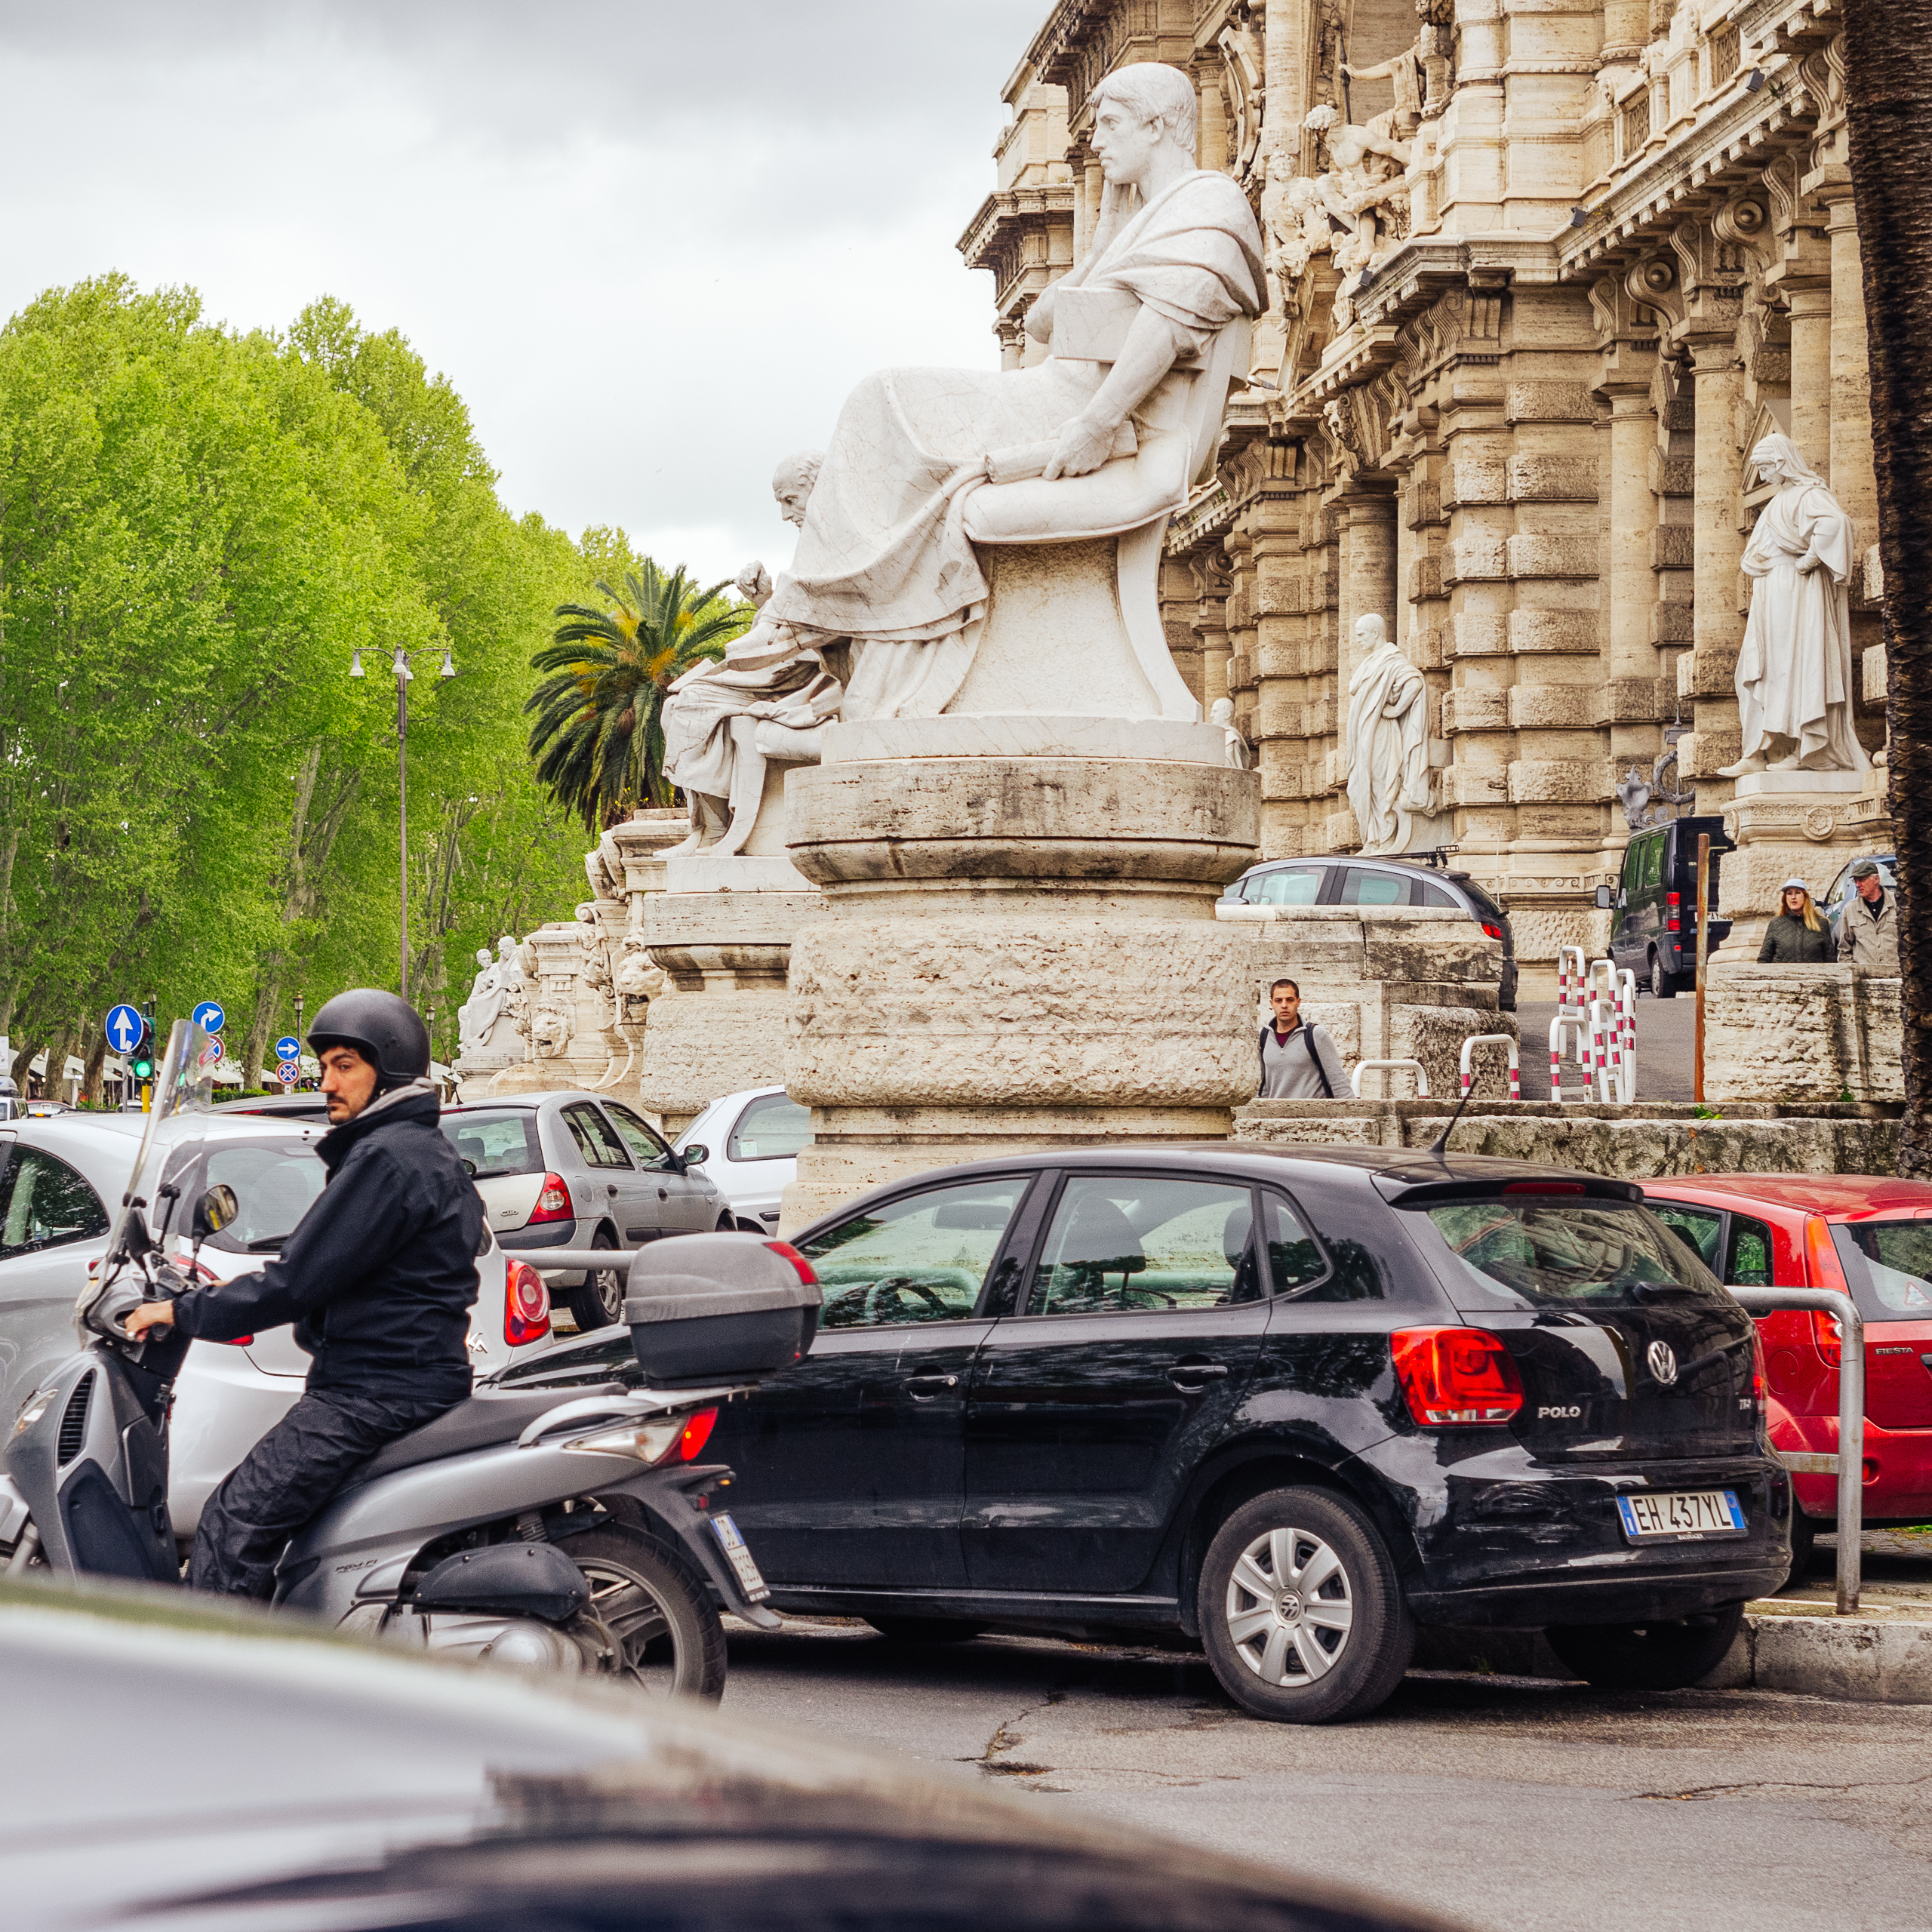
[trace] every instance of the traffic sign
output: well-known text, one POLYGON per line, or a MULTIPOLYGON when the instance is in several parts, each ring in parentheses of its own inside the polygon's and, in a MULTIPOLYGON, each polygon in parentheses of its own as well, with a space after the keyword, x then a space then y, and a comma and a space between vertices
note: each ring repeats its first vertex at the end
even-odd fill
POLYGON ((211 1001, 201 1003, 192 1010, 192 1022, 211 1036, 220 1034, 225 1023, 224 1009, 217 1003, 211 1001))
POLYGON ((275 1051, 279 1060, 293 1062, 300 1059, 300 1042, 294 1035, 287 1035, 281 1038, 275 1043, 275 1051))
POLYGON ((138 1010, 131 1004, 122 1004, 113 1006, 106 1016, 104 1029, 109 1044, 117 1055, 125 1058, 141 1043, 145 1023, 138 1010))
POLYGON ((293 1086, 299 1078, 300 1072, 299 1066, 295 1062, 288 1061, 279 1064, 277 1070, 278 1078, 284 1085, 293 1086))

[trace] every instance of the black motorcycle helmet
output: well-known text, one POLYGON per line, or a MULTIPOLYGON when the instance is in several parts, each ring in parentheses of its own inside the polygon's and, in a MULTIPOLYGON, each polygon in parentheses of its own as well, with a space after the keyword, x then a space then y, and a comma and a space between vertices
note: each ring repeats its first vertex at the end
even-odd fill
POLYGON ((307 1038, 318 1057, 331 1047, 352 1047, 377 1068, 377 1092, 385 1091, 428 1075, 431 1059, 431 1043, 427 1028, 418 1013, 400 996, 377 989, 357 989, 340 994, 325 1003, 315 1015, 307 1038))

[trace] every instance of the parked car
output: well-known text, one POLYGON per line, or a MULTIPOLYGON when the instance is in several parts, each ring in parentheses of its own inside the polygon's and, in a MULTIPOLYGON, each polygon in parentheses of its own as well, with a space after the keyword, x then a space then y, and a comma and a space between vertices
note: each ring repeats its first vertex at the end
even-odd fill
POLYGON ((700 1167, 716 1185, 742 1229, 752 1232, 773 1233, 779 1223, 782 1189, 795 1177, 796 1155, 811 1138, 809 1109, 789 1100, 782 1086, 771 1086, 727 1095, 703 1110, 673 1145, 690 1166, 700 1167))
MULTIPOLYGON (((509 1097, 443 1109, 441 1127, 470 1168, 493 1235, 509 1251, 561 1246, 629 1250, 664 1236, 734 1228, 735 1218, 719 1189, 700 1167, 677 1154, 639 1114, 607 1094, 569 1091, 509 1097)), ((620 1321, 626 1279, 621 1270, 552 1276, 578 1328, 588 1333, 620 1321)))
MULTIPOLYGON (((1932 1520, 1932 1184, 1887 1177, 1777 1175, 1690 1176, 1643 1183, 1655 1212, 1687 1238, 1726 1284, 1847 1288, 1864 1321, 1866 1386, 1863 1509, 1866 1526, 1915 1524, 1932 1520)), ((1825 1315, 1793 1309, 1758 1318, 1769 1375, 1770 1441, 1780 1450, 1836 1453, 1841 1325, 1825 1315)), ((1802 1473, 1795 1477, 1794 1564, 1801 1574, 1817 1535, 1836 1520, 1836 1478, 1802 1473)))
POLYGON ((298 1091, 276 1094, 266 1094, 218 1103, 212 1110, 218 1114, 239 1113, 276 1118, 328 1119, 328 1096, 315 1091, 298 1091))
POLYGON ((306 1932, 506 1932, 506 1928, 742 1928, 835 1925, 845 1932, 934 1932, 937 1927, 1003 1926, 1017 1932, 1439 1932, 1445 1922, 1306 1873, 1262 1866, 988 1789, 986 1780, 878 1752, 719 1718, 695 1700, 655 1700, 580 1689, 558 1678, 453 1663, 315 1632, 301 1619, 155 1587, 53 1589, 0 1581, 0 1695, 8 1721, 0 1796, 8 1829, 5 1921, 11 1932, 300 1927, 306 1932), (166 1776, 103 1775, 104 1741, 164 1740, 166 1776))
POLYGON ((1735 848, 1718 817, 1680 818, 1631 836, 1617 885, 1597 888, 1597 907, 1615 912, 1609 952, 1616 966, 1632 971, 1638 984, 1663 999, 1695 988, 1697 843, 1700 834, 1711 835, 1709 884, 1710 920, 1706 951, 1715 950, 1731 930, 1731 921, 1717 917, 1721 854, 1735 848))
POLYGON ((1509 918, 1495 900, 1467 873, 1408 860, 1331 857, 1265 863, 1251 868, 1222 894, 1223 901, 1251 904, 1404 906, 1460 909, 1504 946, 1498 1006, 1503 1011, 1515 1011, 1518 976, 1509 918))
MULTIPOLYGON (((146 1121, 131 1116, 73 1113, 0 1129, 0 1428, 6 1428, 49 1371, 73 1353, 72 1305, 106 1245, 113 1209, 125 1193, 146 1121)), ((236 1223, 201 1246, 198 1265, 207 1278, 229 1280, 274 1258, 283 1239, 323 1186, 325 1174, 313 1147, 325 1128, 318 1122, 250 1119, 209 1112, 165 1122, 162 1183, 189 1202, 217 1181, 234 1188, 242 1210, 236 1223)), ((191 1537, 207 1496, 299 1397, 310 1361, 286 1326, 232 1343, 194 1343, 178 1380, 171 1426, 171 1513, 177 1536, 191 1537)), ((551 1339, 548 1291, 535 1269, 509 1261, 487 1233, 478 1258, 481 1287, 467 1343, 478 1376, 500 1369, 551 1339)), ((178 1209, 166 1245, 185 1264, 190 1247, 178 1209)))
POLYGON ((1854 888, 1851 878, 1852 867, 1869 859, 1878 866, 1881 887, 1888 895, 1897 890, 1897 858, 1892 851, 1858 854, 1847 860, 1834 877, 1827 891, 1817 902, 1822 913, 1835 928, 1854 888))
MULTIPOLYGON (((985 1629, 1181 1632, 1198 1639, 1229 1696, 1257 1716, 1318 1722, 1374 1709, 1401 1678, 1419 1623, 1541 1628, 1573 1669, 1598 1683, 1656 1689, 1695 1681, 1730 1646, 1746 1600, 1781 1583, 1789 1567, 1789 1479, 1766 1442, 1755 1329, 1694 1251, 1646 1209, 1634 1183, 1473 1156, 1227 1143, 1221 1146, 1041 1152, 924 1174, 875 1190, 795 1237, 823 1286, 821 1329, 808 1358, 721 1414, 713 1444, 738 1472, 733 1509, 783 1608, 863 1617, 890 1636, 964 1639, 985 1629)), ((541 1366, 549 1379, 574 1359, 587 1383, 626 1374, 628 1337, 558 1346, 541 1366)))

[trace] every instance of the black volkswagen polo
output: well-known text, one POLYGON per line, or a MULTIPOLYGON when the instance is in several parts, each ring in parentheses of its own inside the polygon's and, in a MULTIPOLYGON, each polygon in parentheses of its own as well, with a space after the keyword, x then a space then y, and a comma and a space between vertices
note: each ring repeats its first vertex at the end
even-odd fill
MULTIPOLYGON (((1374 1709, 1402 1677, 1420 1623, 1542 1628, 1573 1669, 1601 1684, 1662 1689, 1694 1682, 1729 1648, 1746 1599, 1777 1588, 1789 1569, 1789 1483, 1765 1438, 1764 1377, 1753 1324, 1631 1183, 1512 1162, 1386 1150, 1220 1145, 1026 1155, 931 1173, 876 1190, 796 1237, 823 1287, 822 1326, 808 1358, 721 1417, 709 1447, 738 1472, 732 1508, 783 1608, 862 1617, 890 1637, 943 1641, 994 1629, 1094 1633, 1177 1629, 1199 1641, 1229 1694, 1257 1716, 1321 1722, 1374 1709)), ((629 1361, 628 1337, 594 1337, 512 1373, 620 1374, 629 1361)))

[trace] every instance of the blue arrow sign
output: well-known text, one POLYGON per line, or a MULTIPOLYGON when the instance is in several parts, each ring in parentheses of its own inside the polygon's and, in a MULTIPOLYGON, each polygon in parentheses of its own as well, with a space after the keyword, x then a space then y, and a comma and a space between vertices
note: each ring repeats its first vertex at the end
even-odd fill
POLYGON ((283 1036, 275 1042, 275 1051, 279 1060, 294 1062, 300 1058, 300 1043, 295 1036, 283 1036))
POLYGON ((143 1017, 134 1006, 123 1003, 112 1008, 106 1016, 104 1030, 109 1044, 118 1056, 125 1057, 139 1044, 143 1030, 143 1017))
POLYGON ((211 1036, 220 1034, 225 1023, 224 1010, 219 1004, 211 1001, 201 1003, 192 1010, 192 1022, 211 1036))

